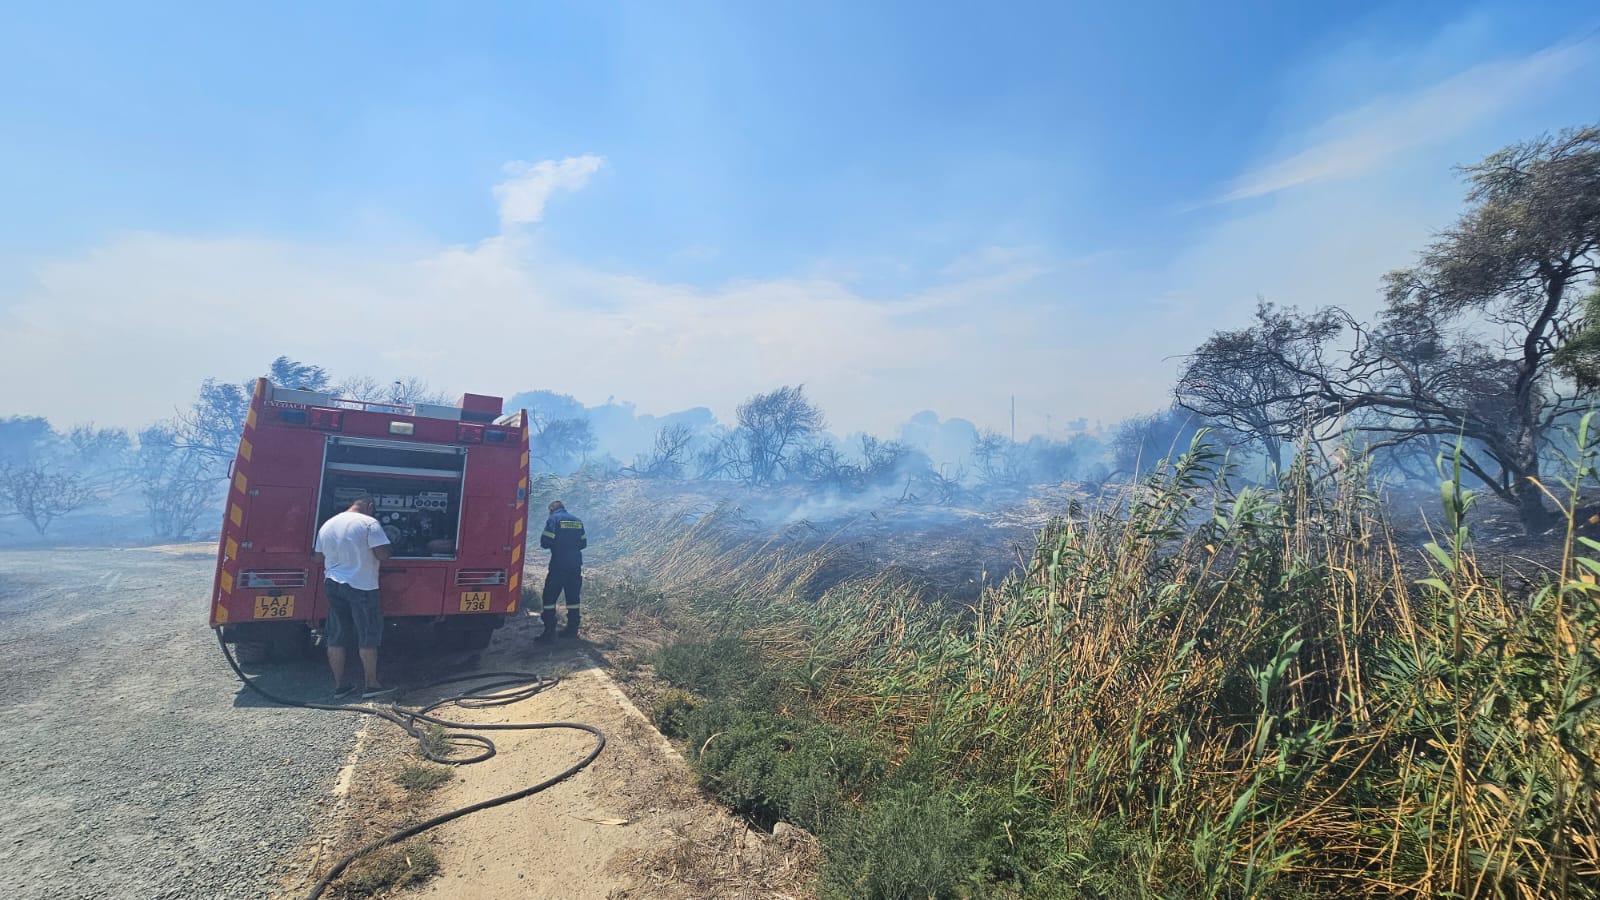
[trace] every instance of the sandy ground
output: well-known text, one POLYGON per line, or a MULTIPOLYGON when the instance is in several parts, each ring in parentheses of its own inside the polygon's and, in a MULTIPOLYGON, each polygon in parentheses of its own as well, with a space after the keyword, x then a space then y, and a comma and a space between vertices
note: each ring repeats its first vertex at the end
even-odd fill
MULTIPOLYGON (((617 898, 801 897, 815 849, 807 836, 790 831, 776 836, 754 831, 702 796, 684 760, 605 672, 601 646, 565 641, 549 649, 531 642, 539 626, 521 618, 500 631, 490 649, 461 667, 465 671, 535 671, 560 678, 555 686, 513 705, 480 709, 443 708, 436 715, 467 723, 579 721, 599 728, 608 736, 605 751, 586 770, 539 794, 452 821, 422 835, 437 853, 441 873, 425 884, 394 895, 488 900, 492 898, 617 898)), ((412 741, 394 727, 375 721, 367 728, 335 826, 338 838, 306 852, 325 865, 345 849, 408 823, 520 789, 549 778, 585 757, 595 739, 583 730, 487 731, 498 751, 489 761, 456 768, 454 779, 419 802, 406 802, 388 779, 404 764, 415 761, 412 741)), ((285 896, 303 895, 305 883, 285 883, 285 896)), ((420 699, 405 695, 403 706, 420 699)))

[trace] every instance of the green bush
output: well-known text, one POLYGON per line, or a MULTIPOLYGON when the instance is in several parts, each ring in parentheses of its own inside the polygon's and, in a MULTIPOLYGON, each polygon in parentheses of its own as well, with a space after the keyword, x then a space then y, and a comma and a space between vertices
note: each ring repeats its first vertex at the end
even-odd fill
POLYGON ((664 735, 681 738, 685 736, 685 729, 689 715, 697 708, 698 702, 692 694, 675 688, 666 692, 652 703, 651 709, 652 719, 664 735))
POLYGON ((680 641, 664 647, 657 652, 655 664, 657 674, 674 686, 712 698, 722 698, 739 694, 755 680, 761 669, 758 658, 742 640, 735 636, 722 636, 707 640, 699 639, 680 641))
POLYGON ((695 707, 684 717, 682 732, 695 770, 705 788, 737 812, 766 829, 783 820, 815 833, 828 829, 849 798, 858 797, 887 770, 888 764, 882 749, 869 739, 823 723, 803 722, 720 700, 695 707))
POLYGON ((428 793, 448 782, 454 777, 450 767, 430 764, 407 764, 393 776, 394 782, 414 796, 428 793))
POLYGON ((983 883, 982 841, 978 840, 978 827, 956 794, 938 792, 930 785, 906 785, 887 792, 859 810, 845 814, 824 836, 826 848, 821 885, 823 896, 868 900, 898 900, 902 898, 940 898, 972 896, 983 883))

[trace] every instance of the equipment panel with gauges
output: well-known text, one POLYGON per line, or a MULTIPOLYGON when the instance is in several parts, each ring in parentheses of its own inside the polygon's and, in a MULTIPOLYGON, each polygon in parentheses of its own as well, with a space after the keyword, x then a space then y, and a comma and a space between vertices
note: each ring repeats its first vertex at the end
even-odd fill
POLYGON ((390 540, 393 558, 455 558, 460 519, 462 486, 467 456, 463 448, 414 444, 394 445, 379 441, 330 439, 327 449, 319 523, 348 507, 356 497, 369 493, 374 499, 374 514, 390 540))

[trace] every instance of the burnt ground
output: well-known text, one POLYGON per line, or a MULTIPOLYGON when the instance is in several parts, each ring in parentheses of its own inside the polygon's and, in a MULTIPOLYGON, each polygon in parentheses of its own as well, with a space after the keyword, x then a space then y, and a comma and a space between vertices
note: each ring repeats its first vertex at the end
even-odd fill
MULTIPOLYGON (((603 567, 626 563, 638 547, 628 543, 660 538, 651 534, 640 536, 628 523, 676 517, 686 524, 713 510, 728 511, 737 536, 757 542, 773 540, 807 549, 826 547, 839 551, 810 586, 813 593, 841 580, 893 569, 926 583, 935 594, 965 604, 1027 562, 1039 532, 1052 518, 1081 515, 1121 497, 1127 486, 1051 485, 977 495, 969 491, 940 503, 892 492, 864 496, 826 497, 810 489, 785 487, 756 492, 727 483, 618 480, 602 484, 569 484, 565 497, 590 526, 592 561, 603 567)), ((1546 580, 1561 564, 1565 536, 1564 525, 1544 535, 1525 535, 1516 510, 1482 490, 1468 516, 1472 552, 1484 574, 1502 579, 1512 593, 1524 592, 1546 580)), ((1437 488, 1382 488, 1381 493, 1388 525, 1406 570, 1417 579, 1430 574, 1430 558, 1422 546, 1440 539, 1441 499, 1437 488)), ((1599 520, 1579 532, 1600 540, 1599 520)))
MULTIPOLYGON (((1096 491, 1077 485, 1044 486, 929 502, 895 492, 828 497, 808 488, 782 487, 754 491, 726 482, 679 482, 626 479, 606 483, 568 484, 561 497, 588 525, 590 548, 586 555, 590 564, 625 569, 646 542, 674 539, 675 535, 639 530, 638 524, 677 521, 682 528, 715 511, 723 517, 721 538, 766 542, 803 550, 833 550, 826 571, 810 581, 813 592, 855 576, 897 570, 926 583, 940 595, 962 603, 975 600, 984 588, 997 583, 1032 555, 1038 531, 1054 518, 1091 508, 1098 500, 1096 491)), ((554 496, 541 496, 535 485, 535 507, 554 496)), ((540 561, 539 550, 529 549, 532 562, 540 561)))
MULTIPOLYGON (((264 706, 241 688, 222 658, 205 616, 216 549, 210 544, 139 550, 83 549, 0 551, 0 838, 4 843, 0 895, 9 898, 249 898, 270 896, 285 860, 306 836, 353 744, 357 716, 264 706)), ((272 685, 293 696, 315 697, 328 691, 325 667, 309 660, 273 668, 272 685)))
MULTIPOLYGON (((1560 568, 1566 544, 1565 521, 1543 534, 1527 535, 1515 508, 1482 491, 1466 516, 1471 552, 1483 574, 1500 579, 1513 594, 1529 591, 1553 576, 1560 568)), ((1383 493, 1386 513, 1397 546, 1402 550, 1406 570, 1420 578, 1430 573, 1430 558, 1422 549, 1429 541, 1449 542, 1444 532, 1441 497, 1437 490, 1390 490, 1383 493)), ((1579 522, 1578 535, 1600 539, 1596 523, 1579 522)))

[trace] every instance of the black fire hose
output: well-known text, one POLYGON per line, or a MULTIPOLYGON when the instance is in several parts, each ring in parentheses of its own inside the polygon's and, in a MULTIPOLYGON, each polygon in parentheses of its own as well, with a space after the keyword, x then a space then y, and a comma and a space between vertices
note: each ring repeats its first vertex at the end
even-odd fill
POLYGON ((316 900, 352 862, 373 850, 408 838, 455 819, 536 794, 563 781, 587 767, 601 754, 607 741, 603 731, 591 725, 576 722, 479 724, 456 722, 430 715, 441 706, 452 703, 464 708, 485 708, 519 702, 557 684, 559 680, 533 673, 493 672, 454 676, 419 686, 425 688, 469 680, 494 679, 462 694, 447 697, 425 707, 410 709, 391 703, 387 709, 351 704, 325 704, 281 698, 262 688, 243 672, 218 629, 219 646, 234 673, 246 687, 273 703, 300 708, 356 712, 388 720, 418 740, 423 755, 432 761, 452 765, 465 765, 489 759, 496 753, 495 744, 484 735, 457 731, 445 732, 450 741, 475 744, 483 748, 478 754, 467 758, 440 757, 429 748, 419 723, 429 723, 445 728, 470 728, 478 730, 513 730, 568 729, 584 731, 594 736, 597 743, 583 759, 559 773, 532 786, 435 816, 384 836, 341 858, 308 894, 306 900, 316 900), (516 690, 504 690, 520 684, 516 690))

